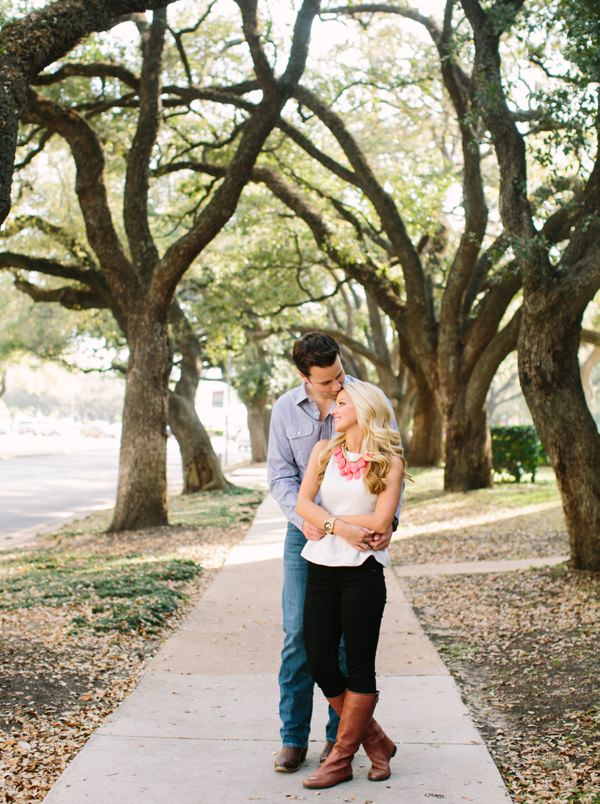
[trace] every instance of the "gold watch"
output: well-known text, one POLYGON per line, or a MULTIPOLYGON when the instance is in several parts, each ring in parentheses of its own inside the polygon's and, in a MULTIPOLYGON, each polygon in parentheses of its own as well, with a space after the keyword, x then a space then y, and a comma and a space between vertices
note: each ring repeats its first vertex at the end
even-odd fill
POLYGON ((331 519, 327 519, 324 523, 324 529, 325 535, 332 535, 334 527, 336 520, 335 518, 329 518, 331 519))

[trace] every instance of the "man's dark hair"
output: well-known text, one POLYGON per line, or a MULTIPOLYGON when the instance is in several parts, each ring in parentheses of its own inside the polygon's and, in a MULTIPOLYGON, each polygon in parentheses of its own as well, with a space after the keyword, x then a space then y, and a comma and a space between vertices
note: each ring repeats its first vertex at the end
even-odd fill
POLYGON ((340 348, 338 344, 334 339, 327 335, 319 332, 309 332, 303 336, 294 343, 292 357, 295 364, 300 373, 307 377, 310 376, 310 370, 311 366, 328 367, 332 365, 340 353, 340 348))

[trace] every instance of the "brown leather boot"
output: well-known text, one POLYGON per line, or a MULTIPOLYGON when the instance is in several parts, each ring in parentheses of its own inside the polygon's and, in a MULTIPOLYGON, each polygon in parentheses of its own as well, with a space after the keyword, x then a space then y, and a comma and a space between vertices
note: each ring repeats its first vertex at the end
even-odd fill
POLYGON ((363 747, 372 764, 367 778, 371 781, 383 781, 388 779, 391 774, 389 763, 390 759, 396 754, 397 748, 391 739, 387 736, 378 722, 371 718, 367 731, 363 739, 363 747))
POLYGON ((302 783, 305 787, 311 789, 319 789, 328 788, 353 778, 352 769, 352 760, 356 751, 360 745, 370 722, 377 700, 377 694, 367 694, 357 693, 349 690, 345 693, 336 742, 327 760, 302 783))
MULTIPOLYGON (((378 722, 372 717, 363 740, 363 747, 372 764, 371 768, 368 774, 368 779, 372 781, 383 781, 388 779, 391 774, 389 763, 390 759, 396 754, 397 748, 391 739, 387 736, 378 722)), ((337 714, 341 715, 345 693, 334 698, 328 699, 330 704, 337 714)))

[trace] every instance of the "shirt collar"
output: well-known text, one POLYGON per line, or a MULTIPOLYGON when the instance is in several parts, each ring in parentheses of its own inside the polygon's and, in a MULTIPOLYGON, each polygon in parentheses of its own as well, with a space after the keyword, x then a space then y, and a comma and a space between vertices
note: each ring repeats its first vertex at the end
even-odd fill
MULTIPOLYGON (((310 412, 310 414, 313 418, 320 419, 319 409, 316 403, 308 394, 304 383, 295 389, 294 396, 294 403, 298 406, 303 408, 306 412, 310 412)), ((336 403, 332 400, 330 408, 327 413, 325 418, 329 417, 336 403)))
POLYGON ((308 395, 304 381, 302 384, 297 387, 294 391, 294 401, 297 406, 306 400, 312 401, 308 395))

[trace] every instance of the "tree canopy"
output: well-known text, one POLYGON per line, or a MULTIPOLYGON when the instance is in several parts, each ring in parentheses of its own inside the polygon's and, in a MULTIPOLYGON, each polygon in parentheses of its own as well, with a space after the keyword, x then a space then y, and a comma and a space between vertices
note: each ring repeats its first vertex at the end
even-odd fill
MULTIPOLYGON (((172 351, 194 378, 199 359, 236 365, 239 389, 265 406, 277 371, 264 345, 283 352, 285 339, 313 324, 337 334, 355 371, 375 377, 396 401, 402 428, 408 434, 412 415, 411 460, 428 465, 444 460, 446 489, 471 489, 492 483, 486 398, 498 366, 518 345, 521 382, 538 430, 558 475, 573 536, 573 553, 584 567, 595 563, 582 546, 597 525, 599 489, 586 480, 585 514, 574 499, 578 465, 593 477, 600 446, 583 392, 578 358, 583 313, 600 286, 600 270, 594 245, 598 234, 598 18, 590 1, 448 0, 435 11, 393 3, 299 2, 287 21, 265 3, 237 0, 240 17, 218 2, 188 3, 185 8, 125 3, 90 4, 86 18, 59 36, 51 10, 64 22, 79 4, 62 0, 2 27, 0 70, 8 77, 5 133, 10 164, 3 164, 2 217, 8 210, 6 176, 12 169, 17 116, 21 122, 18 189, 2 265, 21 272, 22 286, 31 296, 83 309, 103 306, 112 312, 129 345, 129 375, 121 474, 134 477, 142 441, 160 456, 166 396, 148 397, 149 385, 166 389, 172 351), (60 152, 73 160, 77 203, 48 216, 26 181, 43 159, 60 152), (77 44, 88 32, 110 30, 126 17, 135 45, 104 34, 77 44), (49 43, 25 58, 22 47, 43 29, 49 43), (326 38, 313 43, 319 56, 310 58, 310 30, 315 17, 326 38), (155 411, 140 431, 136 409, 155 411), (48 255, 35 250, 44 238, 54 243, 48 255)), ((136 487, 120 486, 115 527, 141 523, 141 486, 155 489, 151 517, 164 518, 163 481, 141 471, 136 487)))

